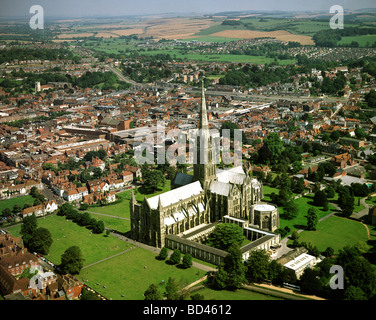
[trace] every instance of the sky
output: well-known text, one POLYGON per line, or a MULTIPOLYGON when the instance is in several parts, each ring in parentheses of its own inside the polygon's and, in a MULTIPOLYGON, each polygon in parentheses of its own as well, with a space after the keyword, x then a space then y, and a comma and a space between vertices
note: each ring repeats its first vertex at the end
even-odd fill
POLYGON ((307 11, 323 11, 329 12, 330 7, 334 5, 341 5, 345 9, 376 8, 376 0, 370 0, 277 0, 0 0, 0 17, 19 17, 32 15, 29 11, 32 5, 41 5, 44 11, 45 17, 68 17, 113 16, 144 15, 168 13, 190 13, 207 14, 228 11, 253 10, 307 11))

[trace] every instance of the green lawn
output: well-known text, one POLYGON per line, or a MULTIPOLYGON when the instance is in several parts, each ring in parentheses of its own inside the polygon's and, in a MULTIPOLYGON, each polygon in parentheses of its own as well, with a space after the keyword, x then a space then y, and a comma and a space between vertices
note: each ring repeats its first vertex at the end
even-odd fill
MULTIPOLYGON (((321 207, 313 206, 313 198, 314 194, 308 194, 295 200, 298 207, 298 216, 290 220, 285 218, 283 214, 283 207, 278 207, 280 215, 280 228, 284 229, 287 225, 290 228, 291 232, 295 229, 299 229, 303 228, 307 225, 307 221, 305 217, 310 207, 315 207, 318 212, 318 217, 319 219, 336 209, 331 205, 329 205, 329 211, 323 211, 321 207)), ((271 193, 279 194, 279 189, 264 185, 263 188, 264 196, 263 201, 269 202, 271 201, 270 197, 271 193)))
MULTIPOLYGON (((130 218, 130 212, 129 203, 131 196, 132 190, 127 190, 117 194, 118 196, 122 198, 122 201, 115 204, 111 204, 101 207, 90 207, 87 211, 95 212, 100 213, 121 217, 130 218)), ((166 180, 165 186, 156 190, 156 191, 152 193, 148 193, 142 186, 139 188, 133 190, 137 201, 142 202, 145 196, 149 198, 154 196, 165 192, 171 190, 171 180, 166 180)))
POLYGON ((316 245, 319 251, 324 251, 328 247, 332 247, 337 252, 345 246, 349 245, 350 246, 355 244, 360 241, 367 242, 368 240, 366 228, 360 223, 356 221, 336 216, 333 216, 320 222, 317 226, 317 231, 304 231, 300 234, 299 241, 311 242, 316 245))
POLYGON ((166 262, 155 259, 156 253, 151 252, 142 248, 135 249, 113 258, 82 270, 77 278, 90 280, 85 283, 109 299, 118 300, 144 300, 143 294, 152 283, 157 284, 162 294, 166 285, 161 285, 162 279, 166 283, 169 277, 175 278, 178 282, 182 282, 184 286, 197 280, 205 275, 204 271, 192 267, 188 269, 183 269, 179 268, 175 265, 168 265, 166 262))
POLYGON ((290 220, 283 218, 283 208, 279 208, 280 212, 280 227, 283 228, 287 225, 292 231, 294 228, 299 229, 303 228, 307 225, 307 221, 305 217, 310 207, 315 207, 317 210, 319 219, 335 210, 335 209, 331 204, 328 211, 323 211, 321 207, 313 206, 313 194, 309 194, 299 198, 295 200, 298 207, 298 214, 296 218, 290 220))
POLYGON ((11 210, 12 210, 14 205, 17 204, 22 208, 23 208, 24 204, 28 203, 32 205, 34 201, 34 199, 32 196, 28 195, 25 195, 27 196, 23 196, 9 199, 4 200, 0 200, 0 214, 3 209, 8 208, 11 210))
POLYGON ((121 219, 117 218, 109 217, 98 214, 90 213, 90 216, 98 220, 102 220, 104 223, 106 228, 117 231, 124 234, 130 231, 130 220, 121 219))
POLYGON ((266 295, 252 291, 244 289, 239 289, 235 291, 219 290, 215 290, 205 287, 192 292, 197 293, 204 295, 204 300, 285 300, 280 298, 268 295, 266 295))
MULTIPOLYGON (((64 251, 71 246, 76 245, 81 248, 85 261, 84 265, 88 265, 97 261, 118 253, 130 248, 129 244, 113 236, 105 236, 105 234, 92 234, 90 230, 77 224, 76 223, 61 216, 54 215, 38 219, 38 227, 43 227, 49 230, 52 234, 53 242, 51 246, 49 255, 45 256, 50 260, 56 264, 60 264, 60 258, 64 251)), ((20 234, 21 224, 7 228, 12 235, 19 236, 20 234)))

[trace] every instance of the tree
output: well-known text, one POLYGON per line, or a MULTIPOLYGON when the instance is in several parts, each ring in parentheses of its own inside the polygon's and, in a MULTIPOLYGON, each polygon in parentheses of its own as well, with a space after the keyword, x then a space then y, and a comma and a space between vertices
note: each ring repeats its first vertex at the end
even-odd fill
POLYGON ((294 199, 290 198, 289 200, 285 202, 284 207, 284 217, 287 219, 292 219, 298 216, 298 207, 294 199))
POLYGON ((370 108, 375 108, 376 106, 376 92, 375 90, 371 90, 368 94, 366 94, 364 98, 365 98, 365 100, 370 108))
POLYGON ((367 296, 363 291, 362 289, 351 285, 345 291, 344 296, 344 300, 368 300, 367 296))
POLYGON ((276 161, 274 160, 278 160, 284 148, 283 143, 278 133, 272 132, 274 133, 270 133, 264 140, 264 144, 271 153, 271 160, 276 161))
POLYGON ((183 256, 182 263, 183 268, 189 268, 191 267, 193 263, 192 260, 192 256, 190 254, 186 254, 183 256))
POLYGON ((224 261, 224 269, 227 273, 228 277, 227 288, 233 290, 242 287, 246 279, 245 276, 246 271, 246 267, 243 262, 242 251, 241 253, 240 247, 237 243, 233 243, 228 250, 229 254, 225 256, 224 261))
POLYGON ((203 295, 199 293, 195 293, 191 295, 191 300, 205 300, 205 299, 204 295, 203 295))
POLYGON ((161 260, 165 260, 168 256, 168 249, 165 247, 163 247, 160 251, 160 252, 157 258, 161 260))
POLYGON ((376 272, 369 261, 364 257, 359 255, 350 262, 344 266, 345 283, 346 287, 353 286, 361 289, 366 295, 369 299, 373 295, 376 289, 376 272))
POLYGON ((142 177, 146 187, 148 187, 152 189, 152 193, 153 192, 160 186, 164 186, 166 181, 166 179, 163 174, 160 170, 149 170, 145 172, 145 176, 143 172, 142 175, 142 177))
POLYGON ((316 230, 316 228, 318 221, 318 213, 316 208, 312 207, 308 210, 306 217, 307 221, 307 229, 310 230, 316 230))
POLYGON ((2 215, 3 217, 7 217, 11 215, 12 211, 7 207, 8 208, 4 208, 2 211, 2 215))
POLYGON ((22 209, 21 208, 19 204, 15 204, 13 207, 13 208, 12 212, 16 214, 20 212, 21 212, 22 209))
POLYGON ((180 263, 181 258, 181 254, 180 250, 176 249, 175 249, 171 255, 169 260, 171 264, 176 264, 180 263))
POLYGON ((39 192, 37 188, 38 187, 33 186, 30 190, 29 195, 33 197, 35 197, 39 192))
POLYGON ((272 281, 272 283, 278 285, 282 285, 283 281, 281 279, 283 268, 283 266, 275 260, 272 260, 269 265, 268 275, 268 279, 272 281))
POLYGON ((221 290, 226 289, 228 285, 229 279, 228 273, 225 270, 223 265, 218 266, 218 270, 215 274, 214 283, 217 288, 221 290))
POLYGON ((145 299, 143 300, 162 300, 163 296, 162 295, 159 291, 157 285, 153 284, 151 284, 148 289, 144 292, 145 299))
POLYGON ((22 224, 20 234, 21 232, 22 239, 24 243, 25 247, 29 247, 28 246, 33 234, 37 228, 37 220, 35 215, 33 213, 33 215, 25 217, 22 224))
POLYGON ((227 251, 230 246, 235 243, 239 244, 239 245, 243 242, 244 238, 243 231, 241 227, 235 224, 229 223, 222 223, 217 225, 212 233, 208 239, 208 245, 212 246, 219 249, 227 251))
POLYGON ((302 291, 306 292, 308 294, 318 294, 320 291, 322 286, 320 280, 318 279, 318 275, 316 271, 310 268, 306 268, 303 273, 299 280, 299 283, 302 291))
POLYGON ((338 191, 339 196, 338 199, 338 204, 342 211, 342 215, 345 217, 349 217, 353 213, 354 207, 354 198, 351 194, 349 188, 345 187, 341 187, 338 191))
POLYGON ((89 213, 88 212, 84 212, 82 215, 82 216, 79 223, 81 226, 85 226, 89 225, 90 221, 91 218, 89 213))
POLYGON ((179 292, 179 288, 178 284, 174 278, 169 277, 168 281, 167 282, 164 295, 167 299, 168 300, 179 300, 180 298, 179 292))
POLYGON ((31 239, 30 239, 28 244, 28 248, 30 251, 37 252, 43 254, 48 254, 49 252, 50 247, 53 241, 52 236, 49 230, 45 228, 40 227, 35 230, 32 235, 31 239))
POLYGON ((74 207, 69 203, 67 202, 65 203, 59 207, 59 212, 56 214, 63 216, 65 216, 70 212, 74 210, 74 207))
POLYGON ((250 253, 248 260, 245 262, 247 269, 246 275, 247 279, 251 282, 260 282, 265 280, 268 279, 269 273, 270 258, 269 257, 265 250, 255 250, 250 253))
POLYGON ((104 232, 105 228, 104 222, 101 220, 97 220, 92 229, 93 233, 99 234, 104 232))
POLYGON ((324 191, 325 191, 327 198, 334 198, 335 196, 335 189, 331 186, 327 186, 329 187, 326 187, 324 191))
POLYGON ((324 191, 320 190, 315 193, 313 200, 315 206, 323 206, 328 202, 326 193, 324 191))
POLYGON ((74 274, 78 274, 82 268, 83 267, 84 259, 82 255, 81 249, 77 246, 72 246, 66 250, 65 251, 62 255, 61 258, 61 263, 60 267, 64 273, 74 274))

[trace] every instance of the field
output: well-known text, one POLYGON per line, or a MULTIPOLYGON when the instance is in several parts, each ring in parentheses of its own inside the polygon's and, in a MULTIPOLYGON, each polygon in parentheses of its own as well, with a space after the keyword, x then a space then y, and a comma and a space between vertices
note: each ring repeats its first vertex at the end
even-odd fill
POLYGON ((345 246, 349 245, 350 246, 355 244, 360 241, 367 242, 368 238, 367 235, 367 231, 364 225, 356 221, 336 216, 333 216, 320 222, 317 227, 317 231, 303 231, 300 235, 299 241, 304 241, 308 242, 310 241, 316 245, 319 251, 323 251, 330 246, 337 252, 345 246))
POLYGON ((198 18, 178 18, 145 19, 135 22, 124 23, 126 21, 119 21, 118 24, 110 23, 78 24, 62 30, 61 34, 57 36, 57 39, 70 39, 74 37, 90 37, 117 38, 120 36, 137 35, 140 37, 151 37, 156 40, 163 39, 180 39, 195 40, 211 42, 224 42, 233 41, 239 39, 249 39, 269 37, 275 38, 282 41, 296 41, 304 44, 313 45, 311 37, 315 32, 322 30, 329 29, 329 23, 322 21, 315 21, 307 19, 285 19, 249 17, 239 20, 244 24, 236 25, 221 25, 224 19, 198 18), (245 28, 246 24, 250 27, 245 28))
POLYGON ((203 295, 205 300, 283 300, 285 299, 278 298, 273 296, 265 295, 259 293, 244 289, 239 289, 235 291, 221 290, 214 290, 206 287, 193 292, 198 293, 203 295))
POLYGON ((359 47, 365 47, 373 45, 376 41, 376 35, 363 35, 359 36, 352 36, 342 37, 342 38, 338 43, 339 45, 346 44, 350 44, 354 41, 358 43, 359 45, 359 47))
POLYGON ((274 38, 281 41, 292 41, 301 43, 303 45, 314 45, 313 39, 309 36, 303 35, 293 34, 287 31, 282 30, 265 32, 266 31, 236 30, 227 30, 211 34, 211 36, 226 37, 244 39, 270 38, 274 38))
MULTIPOLYGON (((132 190, 128 190, 116 194, 124 200, 120 202, 115 204, 99 207, 91 207, 87 210, 90 211, 106 214, 119 217, 130 218, 129 202, 131 197, 132 190)), ((157 190, 153 193, 147 194, 142 187, 133 190, 137 201, 142 202, 145 196, 149 198, 164 192, 171 190, 171 181, 166 179, 166 183, 164 187, 157 190)))
MULTIPOLYGON (((130 248, 129 244, 111 235, 107 237, 103 234, 93 234, 89 229, 80 226, 70 220, 66 220, 66 218, 61 216, 54 215, 38 219, 38 227, 43 227, 49 230, 52 234, 53 242, 51 246, 49 255, 45 256, 50 260, 56 264, 60 264, 60 258, 66 249, 74 245, 78 245, 81 249, 85 260, 84 265, 88 265, 97 261, 121 252, 130 248)), ((21 224, 7 228, 15 237, 20 235, 21 224)))
POLYGON ((15 204, 17 204, 22 208, 27 203, 31 204, 32 205, 34 201, 34 199, 32 196, 28 195, 25 196, 24 196, 8 199, 4 200, 0 200, 0 214, 3 209, 8 208, 11 210, 12 210, 15 204))
MULTIPOLYGON (((107 228, 123 233, 130 231, 130 210, 129 203, 131 196, 131 190, 127 190, 118 194, 118 196, 122 198, 122 201, 115 204, 111 204, 106 206, 100 207, 90 207, 88 210, 91 216, 97 219, 103 220, 104 223, 107 228), (108 215, 112 217, 110 217, 103 215, 108 215)), ((137 201, 142 202, 145 196, 148 198, 170 190, 171 188, 171 181, 167 179, 165 187, 158 190, 153 193, 149 194, 144 191, 142 187, 134 190, 135 196, 137 201)))
POLYGON ((78 278, 88 280, 87 284, 109 299, 118 300, 144 300, 143 293, 152 283, 157 284, 162 294, 166 286, 161 284, 163 279, 165 284, 170 276, 185 285, 187 285, 199 279, 205 275, 204 271, 192 267, 188 269, 183 269, 179 268, 175 265, 169 265, 164 261, 157 260, 154 253, 141 248, 137 248, 106 261, 97 264, 84 269, 80 273, 78 278))
POLYGON ((91 36, 108 38, 115 37, 133 35, 133 34, 144 37, 152 37, 155 39, 184 39, 192 36, 201 30, 209 27, 216 23, 211 19, 203 18, 199 19, 191 18, 165 18, 163 19, 159 19, 143 20, 136 24, 126 25, 123 21, 118 24, 108 23, 110 24, 84 25, 78 25, 58 35, 58 39, 66 39, 76 37, 91 37, 91 36))

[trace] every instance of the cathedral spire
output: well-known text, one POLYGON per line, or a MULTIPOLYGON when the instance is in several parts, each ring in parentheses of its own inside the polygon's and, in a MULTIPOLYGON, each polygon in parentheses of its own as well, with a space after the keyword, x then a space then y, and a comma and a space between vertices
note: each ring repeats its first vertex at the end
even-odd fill
POLYGON ((205 91, 204 85, 204 81, 202 79, 202 88, 201 99, 200 114, 200 118, 199 129, 208 129, 208 122, 206 106, 205 91))

